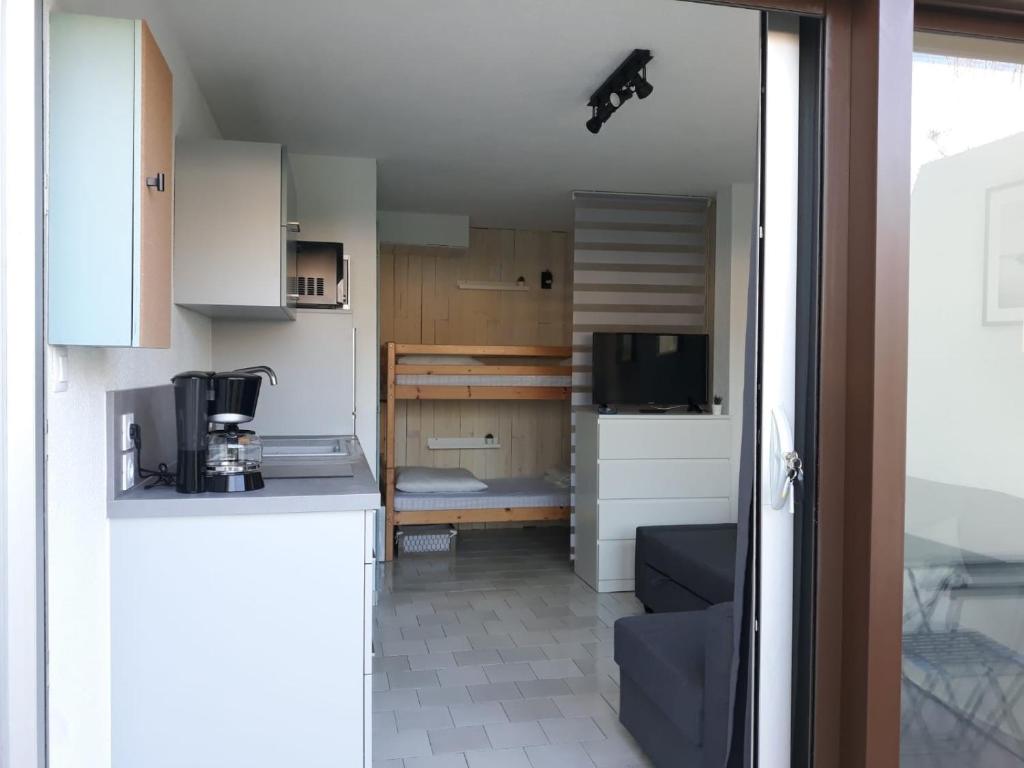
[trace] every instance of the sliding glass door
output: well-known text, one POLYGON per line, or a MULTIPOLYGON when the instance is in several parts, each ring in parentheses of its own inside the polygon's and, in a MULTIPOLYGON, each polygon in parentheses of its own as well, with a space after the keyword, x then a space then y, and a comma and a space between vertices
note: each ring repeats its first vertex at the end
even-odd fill
POLYGON ((1024 45, 922 34, 916 39, 913 72, 912 164, 907 429, 907 455, 902 678, 901 766, 1024 767, 1024 65, 1024 45))

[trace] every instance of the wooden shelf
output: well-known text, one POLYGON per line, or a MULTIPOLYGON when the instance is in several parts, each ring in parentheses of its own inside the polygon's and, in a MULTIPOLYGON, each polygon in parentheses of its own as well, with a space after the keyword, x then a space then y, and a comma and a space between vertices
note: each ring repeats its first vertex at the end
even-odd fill
POLYGON ((457 287, 462 290, 484 290, 507 291, 530 291, 530 286, 524 283, 510 282, 485 281, 457 280, 457 287))

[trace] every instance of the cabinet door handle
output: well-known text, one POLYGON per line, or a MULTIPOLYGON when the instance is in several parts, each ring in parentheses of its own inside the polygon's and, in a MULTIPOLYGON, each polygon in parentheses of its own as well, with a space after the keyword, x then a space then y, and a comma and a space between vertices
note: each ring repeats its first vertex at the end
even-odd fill
POLYGON ((297 233, 301 232, 301 226, 300 222, 296 221, 290 221, 285 224, 288 231, 293 233, 297 233))
POLYGON ((147 188, 154 189, 159 192, 164 192, 166 189, 166 180, 165 173, 161 172, 154 176, 146 177, 146 184, 147 188))

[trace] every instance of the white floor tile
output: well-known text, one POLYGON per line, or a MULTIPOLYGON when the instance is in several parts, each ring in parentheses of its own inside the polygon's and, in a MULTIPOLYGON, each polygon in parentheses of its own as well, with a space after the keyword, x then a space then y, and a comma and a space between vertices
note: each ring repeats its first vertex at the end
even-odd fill
POLYGON ((414 689, 439 687, 437 673, 431 670, 425 671, 411 671, 403 671, 387 673, 391 690, 414 689))
POLYGON ((432 755, 430 742, 426 730, 400 732, 393 734, 382 734, 373 738, 373 754, 375 760, 382 760, 432 755))
POLYGON ((504 683, 490 683, 482 685, 468 686, 468 690, 473 700, 478 702, 487 701, 497 701, 521 698, 521 695, 516 683, 512 682, 504 683))
POLYGON ((486 684, 490 682, 482 667, 478 666, 465 666, 451 669, 438 670, 438 677, 441 687, 465 686, 486 684))
POLYGON ((548 740, 542 728, 535 722, 501 723, 484 726, 492 746, 496 749, 533 746, 547 744, 548 740))
POLYGON ((434 754, 486 749, 491 746, 483 726, 470 726, 433 731, 429 731, 429 742, 434 754))
POLYGON ((426 757, 406 758, 404 762, 404 768, 466 768, 467 764, 463 754, 444 754, 442 755, 434 755, 426 757))
POLYGON ((415 655, 407 657, 409 666, 411 670, 419 671, 428 670, 436 670, 455 667, 456 663, 452 653, 448 652, 446 653, 431 653, 424 655, 415 655))
POLYGON ((399 709, 410 709, 419 707, 420 703, 415 690, 403 690, 401 691, 390 691, 374 692, 373 697, 373 711, 391 711, 399 709))
POLYGON ((558 659, 556 660, 529 662, 538 679, 563 679, 573 677, 582 677, 582 672, 571 659, 558 659))
POLYGON ((454 687, 421 689, 415 692, 418 696, 419 705, 424 707, 441 706, 449 706, 464 703, 469 703, 471 699, 466 687, 458 686, 454 687))
POLYGON ((426 707, 409 710, 400 710, 395 713, 398 731, 417 730, 436 730, 453 727, 453 722, 447 707, 426 707))
POLYGON ((439 639, 429 638, 425 641, 430 654, 459 651, 467 651, 472 649, 466 637, 445 637, 439 639))
POLYGON ((529 699, 506 701, 501 703, 510 722, 531 721, 562 717, 561 712, 552 700, 547 698, 529 699))
POLYGON ((451 717, 456 726, 464 726, 483 725, 508 722, 508 718, 500 702, 493 701, 456 705, 449 707, 451 717))
POLYGON ((509 663, 487 666, 482 669, 490 682, 495 683, 514 682, 534 680, 538 678, 528 662, 520 662, 518 663, 509 663))
POLYGON ((546 680, 525 681, 516 684, 523 698, 551 697, 562 695, 571 695, 572 692, 564 679, 550 679, 546 680))
POLYGON ((605 739, 604 734, 590 717, 561 718, 542 720, 539 723, 550 743, 572 743, 605 739))
POLYGON ((524 750, 520 748, 506 749, 466 752, 465 756, 468 762, 469 768, 532 768, 524 750))
POLYGON ((584 749, 578 744, 560 744, 534 747, 530 747, 526 749, 532 768, 594 768, 594 764, 584 749))
POLYGON ((582 745, 597 768, 625 768, 638 765, 649 765, 650 763, 637 744, 629 737, 624 738, 615 737, 599 741, 587 742, 582 745))
POLYGON ((383 588, 374 613, 375 685, 375 768, 595 768, 623 768, 646 760, 617 719, 613 706, 618 701, 618 669, 611 658, 614 619, 643 611, 631 594, 597 594, 575 576, 567 558, 567 538, 559 531, 534 529, 509 531, 471 531, 461 534, 457 556, 402 558, 381 566, 383 588))
POLYGON ((565 717, 615 717, 615 713, 600 694, 581 694, 575 695, 554 697, 554 701, 565 717))

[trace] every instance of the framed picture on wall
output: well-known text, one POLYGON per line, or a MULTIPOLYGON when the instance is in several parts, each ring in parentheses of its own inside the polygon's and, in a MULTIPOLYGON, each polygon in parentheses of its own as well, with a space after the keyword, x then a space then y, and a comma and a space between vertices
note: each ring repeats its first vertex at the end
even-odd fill
POLYGON ((985 323, 1003 323, 1024 322, 1024 180, 1012 184, 990 189, 987 196, 985 295, 985 323))

